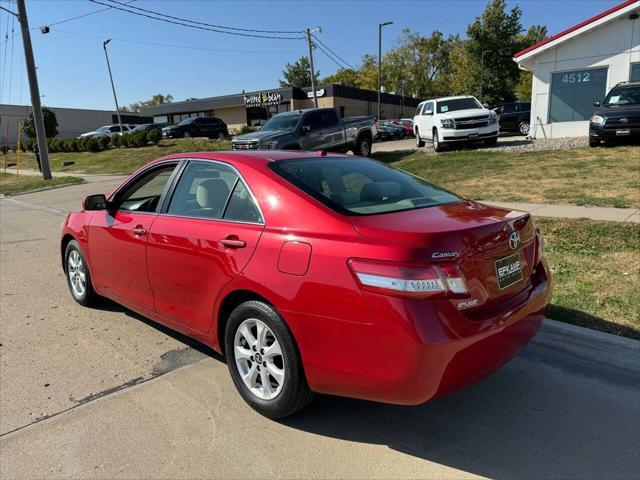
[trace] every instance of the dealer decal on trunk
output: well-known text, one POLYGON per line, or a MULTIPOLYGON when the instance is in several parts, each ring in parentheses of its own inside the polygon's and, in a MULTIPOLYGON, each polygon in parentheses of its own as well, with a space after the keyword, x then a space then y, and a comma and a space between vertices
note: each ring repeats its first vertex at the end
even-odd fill
POLYGON ((522 280, 523 278, 522 266, 519 254, 515 254, 496 260, 495 268, 500 290, 504 289, 522 280))

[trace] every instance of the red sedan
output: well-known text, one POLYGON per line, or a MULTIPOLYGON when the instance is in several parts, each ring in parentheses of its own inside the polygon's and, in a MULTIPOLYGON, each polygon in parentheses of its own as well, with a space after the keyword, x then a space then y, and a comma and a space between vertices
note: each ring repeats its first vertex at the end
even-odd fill
POLYGON ((305 406, 316 392, 401 404, 417 404, 480 379, 513 357, 537 332, 550 298, 550 277, 542 252, 542 237, 528 214, 486 206, 455 195, 414 176, 369 159, 321 153, 260 151, 180 154, 159 159, 139 169, 111 194, 87 196, 80 212, 70 214, 64 222, 61 241, 62 262, 74 300, 87 307, 103 295, 143 315, 197 339, 226 355, 231 376, 241 396, 256 410, 272 419, 287 416, 305 406))
POLYGON ((402 119, 398 120, 391 120, 392 123, 396 124, 396 125, 405 129, 407 133, 407 136, 414 137, 415 135, 413 121, 410 119, 402 119))

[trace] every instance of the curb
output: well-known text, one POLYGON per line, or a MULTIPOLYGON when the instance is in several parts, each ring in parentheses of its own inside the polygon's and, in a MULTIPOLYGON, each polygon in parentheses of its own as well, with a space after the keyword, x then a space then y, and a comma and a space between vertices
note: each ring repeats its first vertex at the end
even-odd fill
POLYGON ((86 184, 87 183, 83 178, 83 181, 79 183, 69 183, 63 184, 47 187, 21 192, 14 193, 9 195, 4 195, 3 193, 3 198, 20 196, 35 193, 46 191, 53 190, 66 187, 86 184))
POLYGON ((638 340, 584 327, 555 320, 545 317, 544 324, 549 326, 555 329, 562 330, 567 333, 578 335, 595 340, 612 344, 612 346, 616 346, 640 350, 640 340, 638 340))

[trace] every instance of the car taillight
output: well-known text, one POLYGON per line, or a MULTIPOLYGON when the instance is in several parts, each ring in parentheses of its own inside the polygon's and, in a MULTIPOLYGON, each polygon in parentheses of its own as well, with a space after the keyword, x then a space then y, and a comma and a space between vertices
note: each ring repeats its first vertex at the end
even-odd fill
POLYGON ((457 265, 452 263, 439 265, 433 264, 394 262, 355 258, 348 259, 348 265, 361 289, 389 295, 414 298, 455 297, 463 297, 469 295, 461 273, 457 265))
POLYGON ((534 267, 538 265, 542 259, 543 253, 544 242, 542 234, 540 230, 536 227, 534 237, 535 235, 535 255, 533 263, 534 267))

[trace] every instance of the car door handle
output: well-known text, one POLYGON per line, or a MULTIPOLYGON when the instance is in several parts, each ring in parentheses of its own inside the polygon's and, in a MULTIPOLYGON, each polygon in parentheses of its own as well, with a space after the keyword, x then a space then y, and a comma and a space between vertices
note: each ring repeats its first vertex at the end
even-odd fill
POLYGON ((242 240, 240 240, 237 236, 233 235, 231 235, 223 239, 219 240, 219 243, 225 247, 235 249, 242 248, 246 247, 246 242, 242 240))
POLYGON ((139 236, 145 235, 147 232, 147 230, 141 225, 137 225, 133 230, 134 235, 139 236))

